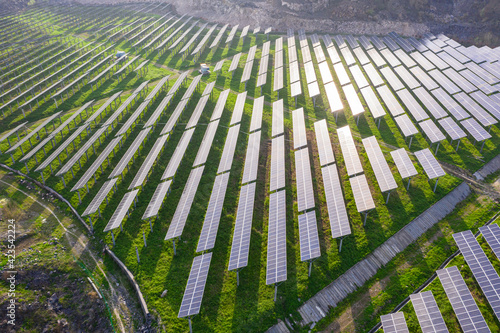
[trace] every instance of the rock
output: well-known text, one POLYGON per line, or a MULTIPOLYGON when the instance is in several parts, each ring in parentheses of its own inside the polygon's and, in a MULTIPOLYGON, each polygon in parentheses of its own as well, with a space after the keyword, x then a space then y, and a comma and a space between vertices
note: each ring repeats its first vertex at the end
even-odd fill
POLYGON ((167 295, 167 291, 169 290, 164 290, 161 295, 161 298, 165 297, 167 295))

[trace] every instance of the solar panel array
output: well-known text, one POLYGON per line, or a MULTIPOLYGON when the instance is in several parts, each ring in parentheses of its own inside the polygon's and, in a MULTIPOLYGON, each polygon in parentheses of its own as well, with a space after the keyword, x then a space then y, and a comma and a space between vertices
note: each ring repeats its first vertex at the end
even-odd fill
POLYGON ((98 192, 94 197, 91 202, 81 216, 83 217, 94 213, 98 210, 103 201, 107 196, 111 190, 115 185, 117 181, 117 178, 115 178, 105 182, 98 192))
POLYGON ((269 205, 269 220, 268 229, 267 252, 266 283, 267 285, 282 282, 287 279, 286 242, 286 194, 284 189, 270 194, 269 205))
POLYGON ((440 280, 448 299, 450 302, 464 333, 481 332, 490 332, 485 320, 458 269, 455 265, 445 269, 437 270, 436 272, 440 280))
POLYGON ((309 157, 309 151, 307 147, 299 150, 295 151, 295 171, 296 175, 297 195, 297 203, 299 212, 315 207, 314 193, 312 181, 312 177, 310 164, 309 157))
POLYGON ((165 135, 158 138, 151 149, 141 166, 139 170, 136 174, 128 189, 130 190, 134 188, 143 184, 155 162, 159 155, 163 149, 170 135, 165 135))
POLYGON ((218 174, 224 172, 229 171, 232 165, 237 142, 240 129, 240 124, 235 125, 229 128, 221 158, 217 172, 218 174))
POLYGON ((238 123, 242 121, 241 120, 243 115, 247 94, 246 90, 245 92, 239 93, 237 97, 233 111, 233 113, 231 118, 230 125, 233 125, 238 123))
POLYGON ((142 217, 143 220, 153 217, 158 215, 159 211, 160 210, 165 197, 169 191, 173 180, 168 180, 165 182, 163 182, 158 185, 142 217))
POLYGON ((130 208, 136 197, 138 193, 138 190, 134 190, 130 192, 127 192, 123 197, 115 211, 105 227, 104 232, 111 231, 119 227, 122 223, 125 216, 130 208))
POLYGON ((298 219, 301 261, 307 261, 312 260, 321 256, 316 215, 316 211, 310 211, 303 214, 299 215, 298 219))
POLYGON ((352 136, 349 126, 336 129, 339 139, 340 144, 346 167, 347 173, 350 176, 352 176, 363 172, 363 168, 352 136))
POLYGON ((431 291, 426 291, 415 294, 409 295, 411 300, 421 328, 423 333, 429 333, 448 332, 448 330, 435 300, 431 291))
POLYGON ((195 128, 190 129, 185 131, 184 132, 174 152, 171 157, 167 166, 161 178, 163 180, 168 179, 174 177, 183 158, 193 135, 195 128))
POLYGON ((178 318, 188 317, 199 313, 207 279, 212 257, 212 253, 207 253, 202 255, 195 257, 192 264, 186 287, 178 314, 178 318))
POLYGON ((354 198, 356 204, 357 210, 360 213, 366 212, 370 210, 375 208, 375 206, 366 178, 364 174, 358 176, 352 177, 350 179, 351 188, 353 192, 354 198))
POLYGON ((254 182, 242 186, 240 192, 240 196, 237 210, 230 257, 229 262, 228 270, 233 270, 248 266, 248 262, 250 243, 254 206, 256 183, 254 182))
POLYGON ((318 153, 320 161, 320 164, 322 167, 331 163, 335 162, 335 157, 333 151, 331 142, 328 130, 328 125, 325 119, 315 122, 314 125, 316 136, 316 140, 318 148, 318 153))
POLYGON ((391 152, 391 155, 398 170, 400 174, 403 179, 407 178, 412 177, 418 174, 418 173, 406 150, 404 148, 400 148, 391 152))
POLYGON ((415 155, 422 166, 424 170, 430 179, 438 178, 445 175, 445 172, 429 149, 428 148, 415 152, 415 155))
POLYGON ((489 224, 491 225, 484 226, 479 228, 480 231, 493 251, 497 258, 500 258, 500 227, 496 224, 489 224))
POLYGON ((397 188, 397 184, 381 149, 379 145, 375 136, 371 136, 362 140, 366 152, 371 165, 380 188, 382 192, 390 191, 397 188))
POLYGON ((405 319, 403 311, 391 314, 380 316, 384 333, 409 333, 409 332, 405 319))
POLYGON ((165 240, 170 240, 181 236, 189 214, 200 180, 204 170, 204 166, 192 169, 192 170, 185 186, 179 202, 176 209, 165 238, 165 240))
POLYGON ((497 318, 500 318, 500 288, 497 287, 500 285, 500 278, 471 231, 469 230, 463 232, 453 234, 453 237, 459 249, 462 253, 466 261, 482 291, 497 318))
POLYGON ((270 183, 270 191, 278 190, 285 187, 285 143, 284 136, 279 136, 272 139, 271 152, 271 160, 270 183))
POLYGON ((229 177, 229 172, 216 176, 213 187, 203 225, 196 252, 202 252, 213 248, 214 246, 220 220, 229 177))
POLYGON ((322 174, 326 200, 332 236, 334 238, 344 237, 345 236, 351 234, 351 229, 349 224, 349 220, 343 195, 342 188, 336 165, 332 164, 321 168, 322 174))
POLYGON ((249 136, 246 154, 244 167, 242 179, 243 184, 253 181, 257 179, 257 174, 259 162, 260 143, 261 137, 261 130, 253 133, 252 132, 249 136))

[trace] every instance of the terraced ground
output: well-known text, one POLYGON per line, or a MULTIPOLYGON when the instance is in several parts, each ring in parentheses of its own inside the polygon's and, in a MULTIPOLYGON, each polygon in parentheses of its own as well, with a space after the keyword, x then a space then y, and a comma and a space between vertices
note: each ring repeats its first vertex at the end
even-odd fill
MULTIPOLYGON (((276 323, 278 318, 298 318, 299 307, 462 182, 462 170, 473 173, 498 154, 500 109, 499 102, 498 49, 465 47, 442 35, 428 35, 418 39, 396 36, 323 36, 303 31, 274 32, 266 27, 221 26, 187 15, 178 15, 169 4, 140 2, 110 6, 34 5, 19 13, 0 12, 0 41, 2 136, 0 161, 39 180, 63 195, 91 223, 97 240, 107 243, 134 274, 159 327, 167 331, 186 331, 189 323, 178 316, 194 258, 211 256, 200 313, 192 318, 193 331, 264 331, 276 323), (236 231, 244 225, 241 192, 255 186, 248 232, 248 261, 239 272, 239 286, 235 271, 228 271, 236 231), (390 153, 401 147, 417 171, 408 189, 390 153), (324 170, 333 166, 340 186, 331 194, 338 204, 328 209, 324 170), (344 203, 348 228, 340 239, 334 222, 344 203), (367 201, 365 210, 351 185, 365 176, 367 187, 361 192, 367 201), (416 157, 424 150, 440 181, 428 177, 430 169, 416 157), (327 141, 318 141, 317 121, 326 120, 327 141), (319 150, 332 150, 336 161, 322 162, 319 150), (353 139, 341 143, 338 133, 349 129, 353 139), (209 64, 211 74, 199 76, 200 63, 209 64), (307 262, 302 261, 310 245, 311 276, 307 262), (279 272, 271 278, 273 252, 279 272), (127 53, 126 60, 116 60, 117 50, 127 53), (358 171, 351 172, 349 165, 359 159, 358 171), (311 224, 302 224, 304 212, 311 216, 311 224), (389 200, 381 191, 382 187, 391 189, 389 200), (279 282, 276 300, 272 283, 279 282), (199 238, 210 240, 200 247, 199 238), (273 200, 280 194, 285 202, 273 200), (309 227, 306 233, 298 224, 309 227)), ((372 323, 392 309, 385 307, 365 322, 372 323)), ((407 289, 393 294, 394 305, 407 295, 407 289)), ((479 217, 483 220, 492 213, 483 209, 479 217)), ((465 223, 453 231, 462 231, 471 226, 465 223)), ((436 251, 449 245, 437 242, 436 251)))

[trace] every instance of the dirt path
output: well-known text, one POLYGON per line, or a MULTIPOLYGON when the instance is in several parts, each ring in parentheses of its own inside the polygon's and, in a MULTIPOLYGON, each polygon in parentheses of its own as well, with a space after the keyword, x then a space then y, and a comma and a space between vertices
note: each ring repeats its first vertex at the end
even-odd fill
POLYGON ((76 232, 76 233, 66 228, 57 215, 49 207, 18 187, 12 184, 0 179, 0 182, 15 189, 38 204, 50 213, 57 221, 64 231, 64 235, 71 246, 71 250, 74 256, 78 258, 85 254, 87 254, 94 262, 94 263, 108 283, 110 295, 107 297, 116 319, 118 328, 120 332, 129 332, 133 331, 133 327, 129 326, 133 323, 129 323, 126 328, 122 320, 122 316, 129 318, 132 310, 124 306, 123 299, 131 297, 128 295, 123 295, 123 290, 118 290, 113 286, 117 281, 112 281, 102 268, 102 264, 92 251, 89 250, 88 245, 88 238, 82 233, 76 232))

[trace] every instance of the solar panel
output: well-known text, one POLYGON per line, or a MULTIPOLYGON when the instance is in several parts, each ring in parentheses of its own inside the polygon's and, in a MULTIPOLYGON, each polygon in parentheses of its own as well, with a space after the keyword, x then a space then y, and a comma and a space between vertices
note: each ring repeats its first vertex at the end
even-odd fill
POLYGON ((306 261, 314 259, 320 257, 321 255, 316 217, 316 211, 311 211, 306 213, 299 215, 298 219, 299 229, 300 249, 301 257, 301 261, 306 261))
POLYGON ((168 180, 168 181, 160 183, 157 187, 144 213, 142 217, 143 220, 153 217, 158 215, 159 210, 160 210, 165 197, 169 191, 171 186, 172 180, 168 180))
POLYGON ((330 69, 328 63, 325 61, 318 64, 323 83, 326 84, 333 81, 333 77, 332 77, 330 69))
POLYGON ((258 75, 266 74, 268 70, 269 59, 269 55, 265 56, 264 55, 261 59, 261 62, 260 62, 258 75))
POLYGON ((467 80, 471 82, 471 83, 482 91, 487 94, 495 93, 498 90, 487 83, 480 77, 475 73, 468 69, 465 70, 461 70, 459 74, 467 80))
POLYGON ((233 56, 231 64, 228 70, 228 72, 231 72, 235 70, 238 66, 240 60, 241 54, 242 53, 239 53, 233 56))
POLYGON ((398 91, 397 94, 415 120, 419 122, 425 119, 427 119, 430 117, 428 115, 420 105, 406 88, 405 89, 398 91))
POLYGON ((390 191, 397 188, 397 184, 388 165, 383 153, 379 145, 375 136, 371 136, 362 140, 364 146, 369 160, 371 165, 380 188, 382 192, 390 191))
POLYGON ((134 202, 139 190, 130 191, 125 194, 113 214, 105 228, 103 232, 107 232, 120 227, 122 223, 124 218, 133 202, 134 202))
POLYGON ((386 106, 393 117, 400 115, 405 113, 403 109, 395 97, 386 85, 376 88, 376 89, 383 101, 386 106))
POLYGON ((213 72, 216 72, 221 70, 223 65, 226 60, 227 59, 223 59, 219 61, 218 61, 214 67, 213 72))
POLYGON ((185 128, 186 129, 188 129, 196 126, 208 101, 210 99, 210 95, 204 95, 199 99, 197 104, 185 128))
POLYGON ((113 178, 122 174, 124 170, 128 165, 128 164, 138 150, 140 146, 146 138, 150 132, 150 128, 146 128, 141 131, 137 136, 132 143, 111 173, 108 178, 113 178))
POLYGON ((366 54, 361 47, 357 47, 353 49, 353 51, 357 58, 359 63, 362 65, 364 65, 370 63, 370 61, 367 56, 366 54))
POLYGON ((335 64, 334 65, 334 70, 336 74, 338 79, 341 86, 352 83, 342 63, 337 63, 335 64))
POLYGON ((334 47, 334 45, 332 40, 330 36, 328 35, 323 35, 322 38, 324 43, 327 48, 334 47))
POLYGON ((375 120, 380 118, 386 115, 385 109, 382 106, 378 98, 375 94, 371 87, 365 87, 360 90, 367 105, 372 115, 375 120))
POLYGON ((240 194, 236 216, 230 257, 229 262, 228 270, 234 270, 247 266, 249 253, 251 231, 254 206, 256 183, 251 183, 241 187, 240 194))
POLYGON ((261 129, 262 124, 262 120, 264 101, 264 96, 260 96, 260 97, 254 99, 253 109, 252 114, 250 128, 249 132, 257 131, 255 130, 261 129))
POLYGON ((334 82, 327 83, 324 87, 326 93, 330 108, 330 111, 333 112, 339 111, 343 109, 343 104, 336 86, 334 82))
POLYGON ((358 65, 354 65, 350 67, 349 68, 349 69, 354 78, 354 82, 355 81, 358 88, 359 89, 360 89, 369 85, 369 84, 358 65))
POLYGON ((373 48, 373 46, 370 41, 367 37, 363 35, 364 36, 358 36, 358 40, 361 45, 362 45, 365 50, 369 50, 369 49, 373 48))
POLYGON ((410 70, 413 74, 422 84, 429 91, 434 89, 439 88, 439 86, 427 73, 423 71, 420 67, 417 66, 410 69, 410 70))
POLYGON ((239 82, 243 83, 247 82, 250 79, 253 66, 253 58, 252 60, 246 63, 244 68, 243 73, 241 77, 241 81, 239 82))
POLYGON ((408 68, 409 68, 413 67, 417 65, 413 59, 406 53, 402 50, 401 49, 394 51, 394 55, 408 68))
POLYGON ((337 129, 337 133, 339 138, 341 149, 344 159, 348 176, 352 176, 363 172, 362 166, 349 126, 345 126, 337 129))
POLYGON ((354 198, 356 204, 357 210, 360 213, 366 212, 370 210, 375 208, 375 205, 367 182, 366 178, 364 174, 358 176, 352 177, 349 179, 354 198))
POLYGON ((365 111, 363 106, 352 84, 350 84, 343 87, 343 90, 349 105, 351 112, 354 117, 358 116, 363 113, 365 111))
POLYGON ((402 64, 401 63, 394 55, 390 50, 386 48, 387 49, 380 50, 380 52, 387 62, 388 62, 389 66, 393 68, 398 66, 402 64))
POLYGON ((257 48, 257 45, 254 45, 250 47, 247 57, 246 61, 247 63, 252 61, 254 60, 257 48))
POLYGON ((194 162, 193 167, 206 163, 217 129, 219 124, 219 120, 209 123, 202 141, 200 145, 194 162))
POLYGON ((332 164, 321 169, 322 173, 325 194, 332 235, 333 238, 342 237, 351 234, 350 226, 345 204, 341 185, 336 165, 332 164))
POLYGON ((404 317, 404 313, 402 312, 399 312, 391 314, 380 316, 384 333, 409 333, 409 331, 404 317))
POLYGON ((399 66, 394 69, 399 76, 403 81, 406 86, 411 89, 414 89, 420 86, 420 84, 406 68, 402 66, 399 66))
POLYGON ((387 36, 386 36, 382 38, 383 41, 391 51, 395 51, 395 50, 399 49, 399 47, 394 41, 391 37, 387 36))
POLYGON ((168 92, 167 95, 175 95, 177 91, 186 79, 189 72, 186 71, 186 72, 181 73, 177 79, 168 92))
POLYGON ((423 69, 423 70, 427 72, 435 68, 435 66, 426 58, 421 53, 417 51, 410 54, 410 55, 423 69))
POLYGON ((415 155, 422 166, 424 170, 430 179, 438 178, 446 174, 430 150, 427 148, 422 150, 415 152, 415 155))
POLYGON ((239 93, 236 100, 231 120, 230 125, 233 125, 238 123, 241 122, 242 117, 244 110, 247 95, 247 91, 241 93, 239 93))
POLYGON ((363 68, 371 82, 374 87, 376 87, 384 84, 385 83, 378 72, 376 70, 374 66, 370 63, 365 65, 364 64, 363 68))
POLYGON ((450 67, 457 71, 458 71, 462 70, 466 68, 462 63, 457 60, 447 52, 441 52, 437 54, 438 57, 449 65, 450 65, 450 67))
POLYGON ((99 209, 99 207, 104 199, 106 198, 110 191, 115 185, 117 181, 117 178, 115 178, 105 182, 98 192, 94 197, 89 205, 86 209, 81 216, 83 217, 94 213, 99 209))
POLYGON ((330 138, 327 123, 325 118, 323 120, 315 122, 314 125, 316 136, 316 140, 318 147, 318 151, 321 167, 331 163, 335 162, 335 159, 330 138))
MULTIPOLYGON (((314 52, 316 57, 317 63, 321 63, 325 61, 326 61, 326 57, 320 44, 317 45, 319 46, 314 46, 313 50, 314 52)), ((318 42, 319 44, 319 40, 318 38, 318 42)))
POLYGON ((346 62, 347 66, 350 66, 356 63, 356 61, 353 55, 348 47, 347 47, 339 49, 341 52, 345 62, 346 62))
POLYGON ((285 187, 285 143, 284 136, 279 136, 272 139, 271 154, 271 161, 270 184, 270 191, 273 191, 285 187))
POLYGON ((272 103, 272 137, 274 137, 283 133, 284 133, 284 111, 283 100, 281 99, 272 103))
POLYGON ((431 144, 439 142, 446 139, 445 135, 441 132, 434 122, 430 119, 418 123, 421 128, 431 143, 431 144))
POLYGON ((454 99, 441 88, 436 89, 431 91, 434 96, 447 110, 457 121, 463 120, 464 119, 470 117, 470 116, 454 99))
POLYGON ((187 99, 180 101, 177 105, 174 111, 170 116, 167 122, 159 135, 163 135, 171 132, 174 128, 175 127, 180 116, 184 110, 189 101, 190 100, 187 99))
POLYGON ((386 46, 379 37, 375 36, 370 36, 369 38, 373 44, 378 50, 382 50, 388 47, 386 47, 386 46))
POLYGON ((192 55, 194 55, 202 51, 206 43, 217 26, 217 24, 214 24, 209 30, 198 44, 191 54, 192 55))
POLYGON ((222 212, 223 205, 230 173, 224 173, 216 176, 209 202, 200 236, 198 243, 196 252, 201 252, 215 248, 214 247, 219 224, 222 212))
POLYGON ((150 102, 151 101, 143 101, 139 106, 133 113, 131 116, 129 116, 125 123, 122 124, 115 136, 119 136, 125 134, 132 126, 141 115, 148 106, 150 102))
POLYGON ((500 258, 500 227, 496 224, 491 224, 479 228, 480 231, 497 257, 498 258, 500 258))
POLYGON ((308 84, 313 82, 317 80, 315 72, 315 69, 312 61, 310 61, 304 64, 304 68, 306 76, 306 81, 308 84))
POLYGON ((277 51, 276 53, 275 51, 274 62, 274 68, 277 69, 281 67, 283 67, 283 51, 277 51))
POLYGON ((276 69, 274 73, 274 80, 273 91, 277 91, 281 90, 284 86, 283 73, 283 67, 280 67, 276 69))
POLYGON ((180 309, 179 310, 178 318, 189 317, 197 314, 200 312, 201 304, 207 279, 211 260, 212 258, 212 253, 208 253, 195 257, 193 261, 180 309))
POLYGON ((287 279, 286 245, 286 194, 285 190, 271 193, 269 200, 269 222, 268 229, 267 252, 266 285, 282 282, 287 279))
POLYGON ((218 45, 219 44, 221 39, 223 35, 227 29, 228 28, 228 24, 225 24, 219 31, 212 43, 209 47, 210 48, 212 48, 218 45))
POLYGON ((208 83, 205 88, 202 94, 202 96, 209 95, 211 94, 215 85, 216 81, 211 81, 213 82, 208 83))
POLYGON ((297 190, 297 195, 298 211, 300 212, 314 207, 315 205, 314 194, 310 164, 309 157, 309 153, 308 148, 305 148, 295 151, 295 167, 297 190))
POLYGON ((248 183, 257 179, 257 175, 259 160, 259 156, 261 135, 261 131, 257 131, 249 135, 248 144, 246 152, 245 162, 243 174, 242 179, 242 184, 248 183))
POLYGON ((290 79, 290 83, 292 83, 296 82, 300 80, 299 69, 298 62, 296 61, 291 63, 290 62, 289 69, 290 79))
POLYGON ((170 76, 171 75, 167 75, 160 80, 153 89, 148 95, 145 100, 147 101, 155 98, 157 93, 162 89, 165 84, 166 83, 167 83, 170 76))
POLYGON ((439 119, 447 116, 447 114, 444 110, 430 94, 422 87, 412 90, 422 103, 430 112, 435 119, 439 119))
POLYGON ((299 109, 292 111, 293 129, 293 134, 294 150, 302 147, 307 146, 307 136, 306 132, 304 115, 303 108, 299 108, 299 109))
POLYGON ((221 173, 230 170, 233 162, 235 150, 240 129, 240 124, 234 126, 229 128, 224 148, 219 165, 217 173, 221 173))
POLYGON ((496 101, 495 101, 489 96, 488 96, 481 91, 477 91, 469 95, 471 96, 471 97, 492 115, 496 118, 500 120, 500 104, 496 101))
MULTIPOLYGON (((100 108, 89 117, 85 120, 85 124, 89 124, 93 121, 104 112, 104 110, 116 100, 122 92, 123 91, 119 91, 106 100, 106 101, 102 106, 101 104, 100 108)), ((1 143, 1 139, 0 141, 1 143)))
POLYGON ((391 152, 391 155, 402 178, 403 179, 407 178, 412 177, 418 174, 418 173, 413 163, 409 157, 407 152, 404 148, 400 148, 391 152))
POLYGON ((246 36, 248 33, 249 28, 250 26, 249 25, 245 26, 242 30, 242 31, 240 35, 240 39, 246 37, 246 36))
POLYGON ((174 152, 170 158, 169 162, 162 176, 161 181, 169 178, 174 177, 183 158, 190 142, 195 129, 191 127, 191 129, 184 131, 183 135, 178 143, 174 152))
POLYGON ((394 91, 396 91, 400 90, 404 88, 404 86, 391 69, 390 67, 385 67, 381 69, 380 70, 385 79, 394 91))
POLYGON ((200 180, 204 170, 204 166, 192 169, 192 170, 185 186, 179 202, 173 217, 169 226, 169 228, 165 237, 165 240, 170 240, 181 236, 189 214, 200 180))
POLYGON ((428 291, 410 295, 411 300, 421 328, 423 333, 427 333, 448 332, 448 330, 435 300, 431 291, 428 291))
POLYGON ((464 106, 472 115, 477 120, 484 126, 487 126, 498 123, 496 119, 495 119, 478 105, 470 96, 462 92, 454 95, 454 96, 458 102, 464 106))
POLYGON ((454 94, 461 91, 459 87, 458 87, 441 72, 441 71, 437 70, 433 70, 427 73, 442 87, 450 94, 454 94))
POLYGON ((231 89, 227 89, 223 91, 222 91, 219 96, 215 107, 211 117, 210 121, 213 121, 220 118, 224 109, 230 90, 231 89))
POLYGON ((275 52, 277 52, 282 51, 283 47, 283 37, 280 37, 275 40, 275 52))
POLYGON ((386 63, 386 62, 375 48, 373 48, 367 51, 367 52, 370 57, 375 65, 375 66, 379 68, 387 64, 386 63))
POLYGON ((149 173, 155 161, 167 142, 170 135, 165 135, 158 138, 145 159, 141 166, 139 170, 136 174, 128 189, 132 189, 143 184, 149 173))
POLYGON ((288 57, 290 66, 293 63, 298 61, 298 59, 296 47, 295 45, 289 45, 288 48, 288 57))
MULTIPOLYGON (((301 48, 302 54, 302 60, 304 64, 305 64, 312 61, 312 57, 310 52, 309 47, 310 46, 306 45, 301 48)), ((303 40, 306 41, 306 40, 307 39, 303 40)), ((307 45, 307 42, 306 43, 307 45)))
POLYGON ((470 135, 478 142, 480 142, 492 138, 491 134, 486 131, 475 119, 471 118, 464 120, 460 122, 461 124, 470 135))
POLYGON ((155 125, 157 121, 170 103, 170 102, 173 97, 173 95, 167 95, 160 103, 156 109, 146 122, 143 127, 146 128, 155 125))
POLYGON ((328 47, 327 50, 329 56, 332 62, 332 64, 336 64, 340 62, 341 62, 341 60, 340 56, 337 51, 335 47, 328 47))
POLYGON ((85 186, 88 181, 94 174, 104 161, 114 149, 119 142, 121 141, 122 137, 117 137, 112 140, 106 147, 98 156, 97 158, 92 164, 85 172, 84 174, 78 181, 74 186, 71 191, 75 191, 85 186))
POLYGON ((197 76, 191 81, 191 83, 183 96, 181 100, 190 99, 197 87, 201 80, 202 75, 201 74, 197 76))
POLYGON ((290 86, 291 96, 292 98, 300 95, 302 92, 300 81, 299 81, 292 83, 290 86))
POLYGON ((451 117, 445 117, 447 118, 440 119, 438 122, 440 125, 445 131, 449 136, 451 140, 458 140, 464 137, 466 137, 466 133, 457 125, 451 117))
MULTIPOLYGON (((448 68, 448 69, 442 72, 453 82, 458 86, 460 87, 460 89, 467 93, 470 93, 474 91, 478 90, 478 88, 467 80, 465 78, 452 68, 448 68)), ((440 53, 442 54, 446 54, 448 53, 442 52, 440 53)))
POLYGON ((460 273, 457 267, 453 266, 445 269, 437 270, 436 272, 456 315, 462 329, 463 333, 484 332, 490 332, 485 320, 460 273))

